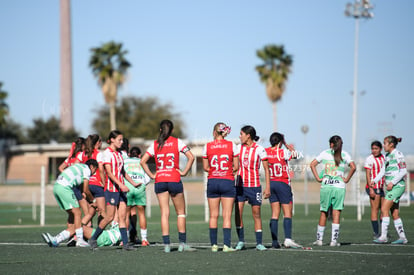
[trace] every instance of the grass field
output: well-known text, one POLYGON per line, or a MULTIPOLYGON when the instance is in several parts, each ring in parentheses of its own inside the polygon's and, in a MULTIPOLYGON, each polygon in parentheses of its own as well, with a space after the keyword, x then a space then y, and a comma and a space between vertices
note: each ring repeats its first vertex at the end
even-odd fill
MULTIPOLYGON (((362 221, 356 221, 356 208, 347 206, 342 215, 340 239, 342 245, 338 247, 315 247, 311 250, 283 249, 259 252, 254 249, 255 243, 250 207, 245 210, 245 233, 248 249, 233 253, 211 253, 208 232, 208 224, 204 222, 204 210, 202 206, 189 206, 187 224, 188 242, 198 248, 197 252, 178 253, 176 247, 178 238, 175 223, 175 214, 171 218, 171 240, 175 249, 169 254, 163 252, 160 229, 158 207, 152 207, 152 217, 148 219, 149 241, 153 244, 149 247, 139 247, 137 251, 127 252, 115 247, 105 247, 95 251, 85 248, 67 247, 63 244, 57 248, 50 248, 41 240, 40 233, 46 231, 55 234, 61 231, 65 226, 65 213, 56 207, 46 207, 46 227, 38 227, 39 221, 32 221, 32 206, 18 205, 0 205, 0 274, 96 274, 100 273, 171 274, 186 273, 207 274, 240 272, 245 274, 276 273, 301 273, 322 274, 344 273, 385 274, 414 274, 414 207, 402 207, 401 213, 408 239, 413 242, 406 245, 373 245, 368 207, 362 221)), ((314 240, 319 213, 317 205, 311 205, 309 215, 305 217, 303 205, 296 205, 293 223, 293 239, 309 247, 314 240)), ((262 211, 264 244, 269 246, 271 241, 268 223, 270 215, 269 205, 265 204, 262 211)), ((325 244, 330 241, 330 222, 325 233, 325 244)), ((390 228, 391 240, 396 239, 395 229, 392 224, 390 228)), ((283 239, 283 228, 280 220, 279 225, 279 238, 283 239)), ((236 233, 233 228, 232 235, 233 245, 237 242, 236 233)), ((222 231, 219 229, 219 245, 222 241, 222 231)))

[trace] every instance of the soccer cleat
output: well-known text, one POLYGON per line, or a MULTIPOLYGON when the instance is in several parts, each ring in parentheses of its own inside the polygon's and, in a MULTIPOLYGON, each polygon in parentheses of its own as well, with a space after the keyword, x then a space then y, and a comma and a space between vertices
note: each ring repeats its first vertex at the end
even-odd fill
POLYGON ((211 247, 211 251, 214 252, 218 252, 218 246, 216 245, 212 245, 211 247))
POLYGON ((70 239, 67 243, 68 248, 69 247, 73 247, 76 246, 76 235, 70 239))
POLYGON ((260 251, 264 251, 268 249, 262 244, 257 244, 256 246, 256 250, 260 251))
POLYGON ((171 246, 168 244, 167 243, 164 247, 164 252, 166 253, 170 253, 171 251, 171 246))
POLYGON ((235 249, 237 250, 241 250, 245 249, 245 243, 241 241, 239 241, 236 246, 235 249))
POLYGON ((138 250, 133 246, 128 244, 127 245, 123 245, 122 247, 123 251, 134 251, 138 250))
POLYGON ((58 242, 57 242, 55 237, 48 233, 46 233, 47 236, 50 242, 50 246, 53 247, 57 247, 59 246, 58 242))
POLYGON ((392 244, 407 244, 408 242, 409 241, 405 238, 400 238, 396 240, 391 243, 392 244))
POLYGON ((52 247, 51 242, 46 233, 41 233, 41 235, 43 239, 48 245, 50 247, 52 247))
POLYGON ((192 252, 196 251, 196 249, 184 243, 180 243, 179 247, 178 248, 178 252, 192 252))
POLYGON ((330 244, 331 247, 337 247, 341 245, 339 242, 335 241, 331 241, 330 244))
POLYGON ((323 246, 323 244, 322 240, 315 240, 317 241, 313 242, 313 245, 318 246, 323 246))
POLYGON ((227 252, 225 253, 229 252, 233 252, 238 251, 230 246, 224 245, 223 246, 223 252, 227 252))
POLYGON ((381 237, 376 239, 372 242, 379 244, 384 244, 388 242, 387 238, 381 238, 381 237))
POLYGON ((145 246, 150 246, 150 243, 146 240, 142 240, 141 245, 142 246, 147 247, 145 246))
POLYGON ((97 241, 98 240, 89 239, 88 242, 89 245, 92 250, 94 250, 98 248, 97 241))
POLYGON ((78 239, 76 242, 76 247, 88 247, 90 246, 88 242, 87 242, 83 239, 78 239))
POLYGON ((287 248, 302 248, 303 246, 296 243, 295 242, 294 240, 290 239, 285 239, 284 243, 284 247, 287 248))

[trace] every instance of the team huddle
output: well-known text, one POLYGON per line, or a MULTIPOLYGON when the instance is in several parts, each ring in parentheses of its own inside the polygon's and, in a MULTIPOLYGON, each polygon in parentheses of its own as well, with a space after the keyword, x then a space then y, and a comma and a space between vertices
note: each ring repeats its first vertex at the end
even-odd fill
MULTIPOLYGON (((110 131, 107 141, 109 145, 104 151, 100 150, 102 142, 98 135, 90 135, 85 139, 79 138, 73 145, 68 158, 58 167, 61 172, 54 185, 53 191, 60 208, 68 213, 67 228, 55 236, 42 232, 42 239, 51 247, 57 247, 61 243, 94 249, 103 246, 121 245, 125 251, 135 250, 138 239, 137 222, 139 218, 140 246, 148 246, 145 212, 146 202, 146 185, 154 179, 154 190, 160 206, 162 239, 165 253, 172 251, 169 230, 170 198, 176 211, 179 246, 178 252, 197 250, 187 244, 186 227, 186 209, 183 184, 181 178, 188 174, 195 159, 189 147, 182 140, 172 136, 173 124, 169 119, 160 122, 160 133, 141 157, 140 147, 129 148, 128 140, 117 130, 110 131), (179 166, 180 152, 188 159, 183 169, 179 166), (155 163, 155 172, 149 169, 148 163, 152 158, 155 163), (92 218, 97 215, 97 227, 92 229, 92 218)), ((289 161, 299 158, 300 154, 286 142, 283 134, 275 132, 270 137, 270 148, 265 148, 257 143, 259 139, 254 128, 248 125, 240 128, 240 145, 225 139, 232 129, 223 122, 214 124, 213 133, 214 140, 204 145, 202 156, 204 171, 208 173, 207 194, 210 215, 209 224, 209 233, 212 253, 218 251, 218 219, 221 205, 222 212, 223 252, 232 252, 245 249, 243 213, 246 202, 250 204, 253 218, 257 250, 288 248, 305 248, 292 239, 292 221, 293 199, 290 177, 289 161), (261 207, 263 199, 269 199, 271 210, 270 228, 272 243, 271 248, 263 246, 261 207), (234 208, 238 242, 234 247, 231 243, 232 213, 234 208), (280 244, 278 237, 279 217, 282 210, 283 216, 284 242, 280 244), (263 167, 265 184, 263 191, 259 171, 263 167)), ((401 140, 389 135, 384 140, 385 157, 382 153, 382 144, 376 140, 371 146, 372 153, 365 162, 367 184, 366 189, 371 205, 371 220, 375 243, 388 243, 388 230, 391 214, 399 237, 393 244, 407 244, 407 240, 399 213, 399 200, 405 190, 406 165, 403 154, 395 148, 401 140)), ((320 216, 314 245, 322 246, 328 213, 332 213, 332 225, 330 246, 339 246, 340 216, 344 206, 346 185, 354 174, 356 167, 350 155, 342 149, 343 140, 338 135, 329 139, 329 149, 323 151, 309 164, 316 181, 321 182, 320 195, 320 216), (323 167, 318 173, 319 164, 323 167)))

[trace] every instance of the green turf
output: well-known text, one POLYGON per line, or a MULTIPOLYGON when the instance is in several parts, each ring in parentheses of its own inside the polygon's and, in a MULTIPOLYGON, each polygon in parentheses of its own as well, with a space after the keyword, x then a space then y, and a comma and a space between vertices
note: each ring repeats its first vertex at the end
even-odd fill
MULTIPOLYGON (((361 222, 356 221, 356 207, 346 207, 342 216, 340 240, 343 246, 332 248, 328 246, 314 247, 312 251, 288 249, 261 252, 254 250, 255 242, 250 207, 246 208, 244 217, 247 249, 241 252, 229 253, 212 253, 209 247, 208 224, 204 222, 204 210, 202 206, 190 206, 187 226, 188 242, 196 246, 199 251, 192 253, 178 253, 174 245, 172 253, 165 254, 161 245, 161 236, 158 207, 152 207, 152 217, 148 219, 149 240, 154 244, 150 247, 140 248, 133 252, 125 252, 114 247, 101 248, 94 252, 86 248, 67 247, 63 245, 57 248, 50 248, 41 241, 40 233, 46 231, 55 234, 64 229, 65 213, 56 207, 46 207, 46 227, 38 227, 39 212, 36 221, 32 220, 31 206, 17 205, 0 205, 0 274, 46 274, 135 273, 163 274, 194 273, 198 274, 231 273, 258 274, 263 273, 301 273, 322 274, 362 272, 372 274, 396 274, 405 273, 412 274, 414 269, 414 245, 395 246, 391 245, 373 245, 368 208, 361 222)), ((303 205, 296 205, 293 223, 293 239, 304 245, 310 245, 314 240, 319 213, 317 205, 311 205, 309 215, 305 218, 303 205)), ((408 239, 414 241, 414 206, 401 208, 401 213, 408 239)), ((262 210, 264 243, 269 247, 271 241, 268 225, 270 214, 269 205, 265 204, 262 210)), ((175 215, 171 215, 171 242, 176 243, 178 238, 175 223, 175 215)), ((325 244, 330 240, 330 222, 325 233, 325 244)), ((279 221, 279 237, 283 239, 283 224, 279 221)), ((396 238, 395 228, 391 224, 390 231, 392 239, 396 238)), ((233 245, 237 241, 235 229, 231 232, 233 245)), ((219 245, 222 241, 222 231, 219 230, 219 245)))

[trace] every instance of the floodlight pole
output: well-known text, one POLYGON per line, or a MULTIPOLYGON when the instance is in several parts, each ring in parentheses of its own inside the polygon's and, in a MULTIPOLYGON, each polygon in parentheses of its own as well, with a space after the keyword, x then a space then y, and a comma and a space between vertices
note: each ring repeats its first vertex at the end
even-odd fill
MULTIPOLYGON (((349 17, 353 17, 355 20, 355 32, 354 55, 354 71, 353 90, 352 94, 353 98, 352 128, 352 155, 358 170, 358 156, 357 143, 358 109, 358 63, 359 29, 359 19, 364 18, 368 19, 373 17, 373 13, 369 12, 373 7, 368 0, 355 0, 353 4, 349 2, 346 6, 345 15, 349 17)), ((359 189, 356 185, 359 181, 355 181, 355 176, 352 181, 354 184, 352 185, 354 189, 353 191, 355 200, 357 200, 359 189)), ((356 204, 359 205, 359 201, 356 201, 356 204)), ((356 176, 360 175, 356 172, 356 176)), ((358 213, 358 217, 360 216, 358 213)))

